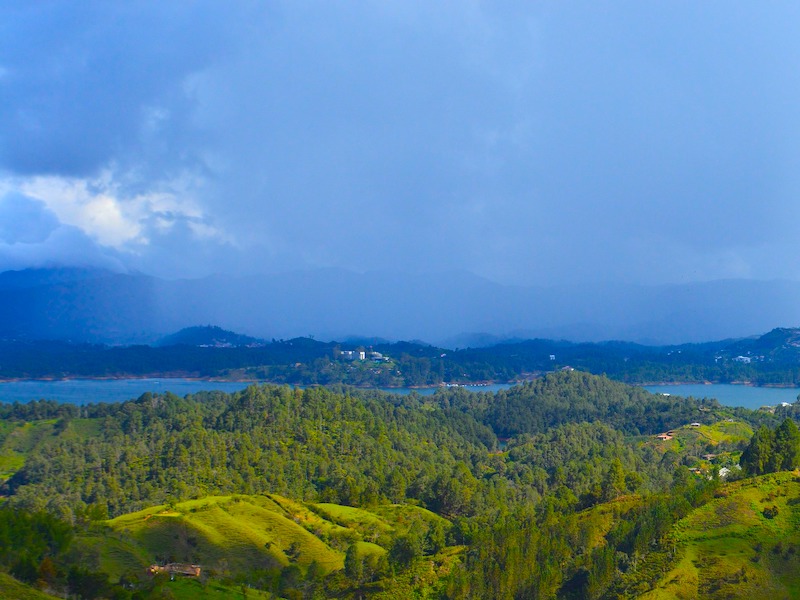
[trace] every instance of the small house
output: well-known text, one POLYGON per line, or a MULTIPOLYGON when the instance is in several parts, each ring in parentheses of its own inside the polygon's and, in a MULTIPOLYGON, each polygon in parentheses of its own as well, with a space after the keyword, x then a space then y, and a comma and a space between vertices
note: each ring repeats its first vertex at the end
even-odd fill
POLYGON ((171 575, 181 575, 189 577, 199 577, 201 573, 201 566, 194 564, 174 563, 170 563, 162 566, 158 565, 151 565, 148 569, 148 574, 155 575, 159 573, 167 573, 171 575))

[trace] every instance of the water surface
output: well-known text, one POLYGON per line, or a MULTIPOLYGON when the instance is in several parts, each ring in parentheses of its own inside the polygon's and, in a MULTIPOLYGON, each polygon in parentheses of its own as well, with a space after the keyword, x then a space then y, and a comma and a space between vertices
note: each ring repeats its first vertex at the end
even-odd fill
MULTIPOLYGON (((138 397, 147 391, 162 393, 169 391, 180 396, 201 391, 215 390, 234 392, 245 388, 250 382, 225 382, 171 378, 155 379, 129 379, 99 380, 79 379, 55 381, 22 381, 0 382, 0 402, 27 402, 32 400, 45 399, 77 404, 105 402, 120 402, 138 397)), ((708 385, 696 384, 644 386, 646 390, 656 393, 666 393, 671 395, 715 398, 723 405, 744 407, 754 409, 767 405, 778 405, 784 402, 795 403, 800 392, 799 388, 762 388, 739 385, 717 384, 708 385)), ((417 393, 421 395, 431 395, 441 388, 389 388, 382 391, 399 394, 417 393)), ((483 386, 462 386, 466 390, 493 392, 513 387, 509 384, 492 384, 483 386)))
MULTIPOLYGON (((109 402, 120 402, 135 398, 146 392, 164 393, 169 391, 179 396, 183 396, 201 391, 217 390, 227 392, 234 392, 246 388, 252 382, 224 382, 175 378, 148 379, 121 379, 101 380, 79 379, 52 381, 20 381, 0 382, 0 402, 25 402, 42 399, 81 405, 90 403, 109 402)), ((433 394, 438 388, 390 388, 382 391, 400 394, 407 394, 414 392, 424 395, 433 394)), ((511 387, 509 384, 494 384, 483 386, 464 386, 467 390, 493 392, 511 387)))
POLYGON ((51 381, 13 381, 0 383, 0 402, 25 402, 42 399, 81 405, 90 403, 109 402, 120 402, 135 398, 148 391, 162 393, 169 391, 177 395, 182 396, 204 390, 218 390, 228 392, 234 392, 245 388, 250 383, 244 382, 225 382, 203 381, 175 378, 163 379, 131 379, 97 380, 80 379, 51 381))
POLYGON ((796 388, 771 388, 726 384, 683 384, 681 385, 668 385, 644 386, 647 390, 653 393, 666 393, 671 395, 688 397, 692 396, 696 398, 715 398, 723 405, 735 407, 743 407, 751 409, 757 409, 763 406, 776 406, 784 402, 793 403, 797 400, 800 389, 796 388))

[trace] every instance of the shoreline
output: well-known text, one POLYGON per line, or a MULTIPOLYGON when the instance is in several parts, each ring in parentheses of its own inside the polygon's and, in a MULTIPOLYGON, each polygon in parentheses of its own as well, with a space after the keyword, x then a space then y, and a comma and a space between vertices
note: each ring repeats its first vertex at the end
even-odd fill
MULTIPOLYGON (((277 382, 268 380, 249 378, 205 377, 174 374, 167 375, 150 374, 146 375, 126 375, 95 377, 90 376, 44 377, 37 378, 15 377, 0 377, 0 386, 4 383, 23 383, 28 382, 37 383, 74 382, 84 381, 89 382, 130 381, 146 380, 165 381, 176 380, 196 382, 235 383, 265 384, 310 387, 318 386, 323 387, 328 384, 311 383, 307 384, 301 383, 277 382)), ((478 382, 451 384, 440 383, 431 385, 391 386, 358 385, 343 383, 333 383, 329 385, 343 385, 359 389, 374 390, 410 389, 408 390, 448 389, 462 387, 488 387, 494 385, 516 385, 525 381, 513 381, 503 382, 482 380, 478 382)))
MULTIPOLYGON (((156 374, 96 376, 34 377, 0 377, 0 386, 4 383, 48 383, 82 381, 93 382, 151 380, 165 381, 178 380, 199 382, 284 385, 310 387, 328 385, 313 383, 306 384, 300 383, 278 382, 261 379, 242 377, 219 377, 172 373, 160 373, 156 374)), ((466 387, 473 388, 489 387, 493 385, 520 385, 531 380, 527 379, 504 381, 485 380, 461 383, 441 383, 429 385, 391 386, 357 385, 342 383, 334 383, 329 385, 341 385, 368 390, 388 390, 399 389, 414 390, 449 389, 466 387)), ((679 382, 653 381, 635 383, 613 380, 636 387, 698 386, 728 385, 755 388, 774 389, 795 389, 800 390, 800 386, 770 383, 759 385, 749 381, 719 382, 707 381, 683 381, 679 382)))
POLYGON ((220 382, 235 383, 269 383, 268 381, 249 378, 234 378, 204 377, 185 375, 149 374, 147 375, 92 376, 39 377, 30 378, 26 377, 0 377, 0 383, 39 382, 45 383, 50 382, 89 381, 113 381, 136 380, 175 380, 220 382))
POLYGON ((796 389, 800 390, 800 386, 780 384, 764 384, 760 385, 747 381, 721 382, 702 381, 700 382, 667 382, 661 381, 659 382, 652 382, 629 384, 639 387, 664 386, 678 386, 701 385, 705 386, 722 385, 728 385, 755 388, 778 389, 796 389))

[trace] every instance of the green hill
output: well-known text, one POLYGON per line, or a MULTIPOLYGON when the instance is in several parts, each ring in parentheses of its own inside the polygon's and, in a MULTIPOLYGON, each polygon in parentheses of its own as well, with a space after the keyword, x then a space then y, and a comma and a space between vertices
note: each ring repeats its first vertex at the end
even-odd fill
MULTIPOLYGON (((293 520, 287 510, 268 496, 214 496, 180 503, 170 507, 163 505, 121 516, 107 522, 113 533, 112 539, 128 542, 127 550, 107 544, 104 550, 108 565, 117 567, 115 575, 123 575, 122 569, 143 569, 149 564, 157 562, 180 562, 200 564, 205 568, 221 574, 281 568, 291 563, 307 568, 312 562, 317 562, 326 573, 343 567, 344 551, 337 550, 293 520)), ((329 524, 328 533, 336 526, 329 524)))
MULTIPOLYGON (((392 396, 378 392, 251 386, 237 393, 149 394, 125 403, 71 406, 46 401, 0 406, 0 458, 7 481, 0 486, 0 569, 25 583, 85 596, 108 597, 134 591, 138 597, 212 598, 244 596, 251 588, 278 597, 511 599, 604 598, 665 594, 664 598, 723 595, 738 589, 794 596, 798 484, 790 474, 724 484, 709 475, 726 466, 733 477, 751 473, 733 468, 754 429, 777 426, 781 416, 766 412, 728 409, 711 402, 659 396, 583 373, 562 372, 496 395, 452 389, 429 396, 392 396), (201 565, 200 578, 146 574, 150 565, 176 562, 201 565)), ((790 466, 800 465, 800 453, 771 453, 796 459, 790 466)), ((777 430, 768 439, 788 439, 777 430)))
POLYGON ((641 597, 648 600, 667 600, 689 598, 800 598, 800 482, 795 473, 780 473, 734 482, 723 486, 712 501, 695 510, 676 525, 673 534, 676 551, 675 565, 651 591, 644 593, 641 597))
POLYGON ((208 573, 218 577, 241 577, 254 572, 282 569, 295 564, 305 573, 313 563, 320 575, 343 569, 346 549, 355 542, 360 554, 385 555, 393 540, 413 527, 424 530, 434 524, 449 528, 450 522, 421 508, 409 506, 383 506, 373 511, 334 504, 305 504, 274 495, 237 496, 212 496, 171 505, 160 505, 106 521, 81 536, 79 546, 97 557, 100 567, 115 581, 121 577, 144 572, 150 564, 172 562, 199 564, 208 573))
POLYGON ((0 421, 0 482, 6 480, 24 466, 26 455, 44 444, 54 431, 55 418, 41 421, 22 423, 18 422, 0 421))
POLYGON ((176 333, 166 336, 158 341, 157 346, 174 346, 178 345, 220 347, 237 347, 258 344, 263 345, 263 341, 253 337, 226 330, 216 326, 195 326, 182 329, 176 333))
POLYGON ((59 597, 42 592, 20 582, 5 573, 0 572, 0 598, 7 600, 52 600, 59 597))

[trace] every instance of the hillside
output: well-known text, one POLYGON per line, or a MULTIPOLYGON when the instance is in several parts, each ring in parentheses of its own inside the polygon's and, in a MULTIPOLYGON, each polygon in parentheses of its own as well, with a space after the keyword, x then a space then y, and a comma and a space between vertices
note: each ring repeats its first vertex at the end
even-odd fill
MULTIPOLYGON (((237 393, 147 394, 123 403, 76 406, 46 401, 0 406, 0 454, 3 472, 0 540, 16 540, 0 547, 0 568, 24 583, 92 598, 135 592, 142 598, 160 597, 167 590, 177 598, 234 596, 251 588, 280 597, 507 599, 599 598, 617 591, 643 593, 678 565, 670 535, 676 524, 727 492, 715 474, 744 475, 734 467, 744 451, 752 465, 754 439, 774 439, 796 453, 776 452, 764 463, 769 469, 800 457, 800 434, 781 421, 794 407, 769 412, 724 408, 713 401, 667 397, 578 371, 562 371, 499 393, 475 393, 453 387, 429 396, 397 396, 380 392, 253 385, 237 393), (149 565, 201 565, 200 579, 146 575, 149 565)), ((793 513, 776 504, 775 523, 793 513)))
MULTIPOLYGON (((272 495, 215 497, 153 507, 96 525, 77 539, 82 557, 92 556, 113 581, 134 578, 152 563, 181 562, 200 564, 205 574, 201 580, 158 581, 158 590, 169 589, 175 598, 237 597, 241 588, 232 581, 270 588, 269 574, 297 565, 303 574, 313 567, 321 576, 344 567, 346 549, 353 545, 360 557, 386 557, 394 541, 416 527, 430 528, 441 522, 449 529, 451 524, 410 505, 384 506, 375 511, 330 504, 307 504, 272 495)), ((665 537, 671 555, 665 562, 663 554, 644 555, 642 563, 622 577, 616 592, 644 600, 795 597, 800 591, 800 485, 796 473, 781 473, 724 484, 714 496, 679 520, 665 537)), ((601 553, 621 522, 643 508, 641 497, 629 496, 595 506, 576 514, 576 523, 586 555, 601 553)), ((400 598, 418 588, 401 578, 393 583, 377 578, 363 590, 374 598, 400 598)), ((445 577, 462 550, 443 547, 428 564, 437 578, 445 577)), ((7 598, 50 598, 7 577, 0 577, 0 589, 7 598)), ((564 583, 557 596, 568 598, 579 588, 575 576, 564 583)), ((256 589, 248 597, 261 597, 256 589)))
POLYGON ((22 583, 7 574, 0 572, 0 598, 7 600, 53 600, 59 597, 44 592, 22 583))
MULTIPOLYGON (((243 579, 247 584, 268 589, 277 574, 297 567, 304 576, 311 572, 319 578, 344 568, 347 550, 354 547, 358 556, 382 577, 387 574, 387 555, 395 540, 408 534, 412 528, 420 535, 438 527, 448 530, 452 527, 448 521, 417 507, 402 505, 386 506, 368 510, 328 503, 318 504, 297 502, 277 495, 249 496, 208 497, 167 506, 163 505, 124 515, 98 525, 78 538, 83 549, 93 548, 102 569, 113 581, 143 573, 149 565, 176 562, 198 564, 208 576, 218 579, 243 579)), ((459 549, 442 547, 438 550, 452 557, 459 549)), ((377 593, 381 585, 375 585, 373 591, 377 593)))
POLYGON ((444 538, 453 526, 449 521, 419 507, 408 505, 383 505, 369 510, 330 503, 305 503, 270 494, 266 495, 212 496, 174 504, 157 506, 96 523, 76 536, 69 559, 92 567, 108 577, 110 585, 142 580, 151 566, 177 563, 199 565, 201 574, 196 578, 157 578, 146 581, 146 597, 158 597, 168 589, 174 598, 222 597, 239 593, 244 586, 257 598, 259 589, 281 595, 299 584, 319 586, 327 576, 327 590, 345 592, 354 584, 343 579, 343 570, 350 574, 358 566, 357 584, 371 597, 379 599, 406 598, 436 586, 463 554, 464 546, 445 546, 444 538), (427 556, 419 556, 412 571, 405 573, 396 572, 398 543, 411 538, 426 540, 424 550, 427 556))
POLYGON ((731 344, 724 348, 724 353, 729 357, 742 357, 759 362, 770 362, 779 364, 786 363, 797 363, 800 356, 800 328, 787 328, 776 328, 758 337, 742 340, 731 344))
POLYGON ((780 473, 736 482, 723 486, 712 500, 677 523, 671 535, 675 549, 674 567, 656 585, 654 589, 641 595, 642 600, 668 600, 699 597, 712 599, 733 598, 797 598, 800 594, 800 480, 795 473, 780 473))
POLYGON ((155 345, 160 346, 174 346, 179 345, 224 348, 259 345, 263 345, 264 341, 253 337, 225 330, 219 327, 207 325, 208 326, 197 326, 185 328, 173 334, 161 338, 155 345))
POLYGON ((265 341, 212 326, 187 328, 163 339, 156 345, 113 346, 23 339, 0 339, 0 379, 23 379, 129 377, 200 377, 308 385, 348 384, 363 387, 399 387, 432 386, 450 383, 529 381, 551 371, 575 369, 602 375, 628 383, 708 382, 790 386, 800 384, 800 330, 781 328, 754 339, 673 346, 648 346, 625 342, 572 343, 561 340, 535 339, 501 343, 489 347, 452 349, 433 346, 422 342, 388 342, 379 339, 323 342, 307 337, 265 341), (365 351, 364 360, 355 355, 347 352, 365 351))

